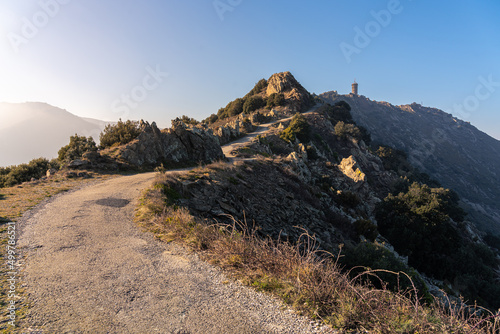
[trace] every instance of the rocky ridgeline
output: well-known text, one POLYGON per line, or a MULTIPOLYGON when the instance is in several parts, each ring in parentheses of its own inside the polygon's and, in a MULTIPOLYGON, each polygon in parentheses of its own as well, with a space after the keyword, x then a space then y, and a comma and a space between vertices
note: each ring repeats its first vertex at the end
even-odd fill
POLYGON ((163 162, 172 162, 176 163, 191 162, 208 162, 224 158, 220 145, 216 138, 211 132, 201 128, 191 126, 191 127, 186 126, 182 121, 174 120, 170 129, 160 130, 153 121, 151 125, 145 121, 141 123, 142 132, 137 139, 125 146, 119 153, 118 158, 134 166, 157 165, 163 162))
POLYGON ((369 130, 374 142, 391 146, 406 152, 412 165, 439 181, 444 187, 454 189, 463 200, 469 214, 468 218, 484 231, 500 233, 500 142, 477 129, 469 123, 458 119, 447 113, 435 108, 424 107, 418 104, 395 106, 389 103, 373 101, 363 96, 347 95, 339 95, 334 92, 329 92, 321 95, 329 104, 342 99, 352 106, 351 113, 355 121, 369 130))
POLYGON ((160 130, 154 122, 150 124, 141 120, 141 132, 138 138, 125 145, 114 147, 98 152, 90 152, 85 154, 82 159, 73 161, 69 164, 69 168, 93 168, 113 170, 120 168, 143 168, 159 166, 161 164, 191 164, 201 162, 209 162, 225 158, 218 139, 210 130, 201 127, 189 126, 178 120, 174 120, 170 129, 160 130))

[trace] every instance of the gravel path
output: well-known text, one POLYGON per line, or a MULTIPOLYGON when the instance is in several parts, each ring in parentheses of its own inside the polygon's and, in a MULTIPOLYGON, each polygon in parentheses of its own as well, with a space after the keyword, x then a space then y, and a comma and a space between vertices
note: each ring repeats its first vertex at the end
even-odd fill
MULTIPOLYGON (((271 126, 275 124, 285 122, 291 120, 294 116, 282 119, 281 119, 268 123, 259 125, 254 132, 250 133, 247 135, 232 142, 227 144, 222 147, 224 155, 231 160, 233 160, 237 157, 233 154, 231 152, 241 147, 248 145, 252 140, 254 138, 269 131, 271 126)), ((312 113, 321 106, 317 105, 312 108, 303 114, 306 115, 312 113)), ((253 158, 243 159, 239 158, 238 160, 253 160, 253 158)))
POLYGON ((25 260, 22 279, 32 305, 25 320, 21 324, 24 332, 49 333, 218 333, 325 333, 330 330, 317 328, 314 324, 288 310, 284 310, 281 304, 272 298, 236 283, 229 282, 219 270, 205 263, 179 246, 158 241, 150 234, 141 232, 133 222, 133 212, 142 189, 146 188, 155 177, 153 173, 116 178, 56 197, 27 214, 19 223, 22 231, 17 245, 22 247, 25 260))

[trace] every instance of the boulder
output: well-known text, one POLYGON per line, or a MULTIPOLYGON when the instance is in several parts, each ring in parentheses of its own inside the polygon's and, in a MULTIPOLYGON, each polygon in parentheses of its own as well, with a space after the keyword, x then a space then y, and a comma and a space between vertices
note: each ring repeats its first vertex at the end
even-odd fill
POLYGON ((339 165, 339 168, 342 173, 351 179, 355 182, 365 182, 366 180, 366 176, 361 170, 359 167, 357 162, 353 156, 352 155, 347 158, 344 158, 339 165))
POLYGON ((47 178, 49 178, 53 176, 57 173, 57 170, 53 168, 49 168, 51 169, 47 170, 46 175, 47 178))

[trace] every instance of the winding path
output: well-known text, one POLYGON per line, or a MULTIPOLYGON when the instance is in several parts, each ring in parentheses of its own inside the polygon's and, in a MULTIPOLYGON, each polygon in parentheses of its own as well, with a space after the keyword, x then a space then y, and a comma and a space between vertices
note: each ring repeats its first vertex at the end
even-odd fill
POLYGON ((306 319, 299 317, 268 296, 227 280, 219 270, 198 259, 196 255, 187 253, 182 247, 157 241, 151 234, 141 232, 133 222, 133 212, 142 189, 150 185, 155 176, 154 173, 122 176, 59 196, 28 213, 19 223, 22 230, 18 244, 24 251, 23 279, 32 306, 21 324, 25 332, 33 330, 37 333, 142 333, 218 333, 312 333, 327 332, 327 329, 318 329, 306 319))

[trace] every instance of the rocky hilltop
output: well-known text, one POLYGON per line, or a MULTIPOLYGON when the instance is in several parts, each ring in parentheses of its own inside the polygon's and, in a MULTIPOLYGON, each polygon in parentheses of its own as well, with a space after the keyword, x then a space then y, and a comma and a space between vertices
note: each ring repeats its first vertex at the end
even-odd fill
POLYGON ((268 79, 267 83, 268 85, 266 91, 267 96, 271 96, 273 94, 284 94, 285 99, 288 101, 291 107, 291 111, 301 111, 305 109, 310 106, 312 102, 310 93, 298 82, 290 72, 283 72, 281 73, 277 73, 273 75, 268 79))
POLYGON ((352 116, 355 121, 368 129, 376 143, 392 146, 407 153, 411 163, 440 182, 443 186, 453 189, 459 193, 469 214, 469 217, 481 230, 500 233, 500 142, 475 128, 474 126, 438 109, 426 107, 416 104, 396 106, 386 102, 373 101, 363 96, 349 95, 339 95, 333 91, 319 95, 326 101, 332 103, 342 100, 350 104, 352 116))

